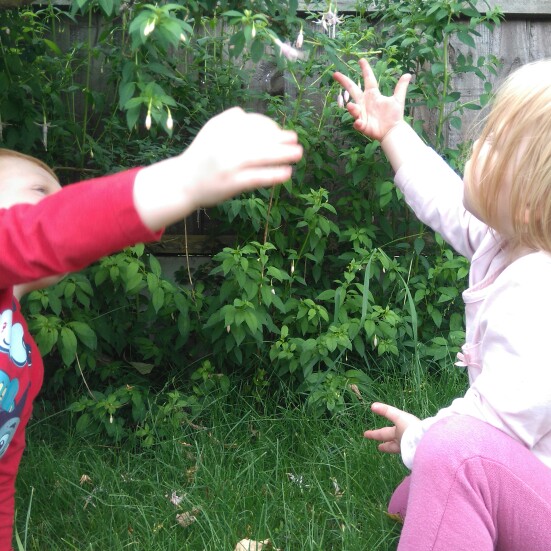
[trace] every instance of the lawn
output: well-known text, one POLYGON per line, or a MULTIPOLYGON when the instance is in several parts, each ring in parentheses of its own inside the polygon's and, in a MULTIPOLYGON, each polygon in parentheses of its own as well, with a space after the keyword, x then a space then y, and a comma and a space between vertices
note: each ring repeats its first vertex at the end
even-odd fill
MULTIPOLYGON (((269 540, 280 550, 355 550, 388 551, 396 549, 400 527, 384 513, 390 493, 406 472, 398 456, 380 454, 373 443, 361 438, 366 427, 383 424, 370 413, 368 400, 351 405, 334 417, 314 418, 303 406, 281 407, 281 397, 269 397, 263 404, 237 391, 217 398, 205 414, 184 424, 174 437, 160 439, 153 447, 145 449, 125 444, 114 446, 97 437, 85 440, 75 435, 69 413, 63 411, 34 420, 28 428, 28 444, 18 482, 16 526, 23 550, 143 550, 147 551, 232 550, 240 539, 269 540)), ((372 388, 376 400, 386 400, 420 415, 428 415, 463 391, 467 380, 453 369, 424 376, 422 381, 415 382, 398 373, 382 376, 372 388)))

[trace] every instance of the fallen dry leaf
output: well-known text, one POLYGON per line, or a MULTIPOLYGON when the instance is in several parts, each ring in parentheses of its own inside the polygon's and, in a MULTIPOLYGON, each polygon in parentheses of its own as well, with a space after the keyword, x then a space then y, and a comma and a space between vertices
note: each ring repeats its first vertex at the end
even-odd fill
POLYGON ((334 495, 338 498, 342 497, 344 493, 344 492, 340 487, 335 477, 331 477, 331 480, 333 485, 334 491, 334 495))
POLYGON ((197 520, 196 516, 199 512, 199 508, 195 508, 190 511, 186 512, 176 515, 176 519, 179 525, 185 528, 189 527, 192 524, 197 520))
POLYGON ((84 474, 83 474, 80 479, 80 484, 81 486, 85 484, 85 483, 90 484, 92 484, 92 480, 91 479, 88 475, 84 474))
POLYGON ((260 551, 263 549, 272 549, 275 551, 281 551, 274 548, 272 544, 269 539, 261 541, 256 541, 248 539, 243 539, 237 543, 234 551, 260 551))
POLYGON ((350 384, 349 387, 352 391, 357 396, 359 400, 363 402, 363 398, 361 394, 357 385, 355 384, 350 384))

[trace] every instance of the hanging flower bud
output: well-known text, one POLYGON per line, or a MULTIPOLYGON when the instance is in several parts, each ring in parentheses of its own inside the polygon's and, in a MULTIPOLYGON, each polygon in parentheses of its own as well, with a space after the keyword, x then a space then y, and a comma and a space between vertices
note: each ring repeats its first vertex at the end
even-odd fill
POLYGON ((230 333, 231 329, 230 325, 227 325, 226 328, 227 333, 230 333))
POLYGON ((144 29, 144 36, 148 36, 154 31, 155 27, 155 19, 153 19, 148 21, 144 29))
POLYGON ((179 39, 180 37, 180 41, 185 42, 187 41, 187 39, 184 33, 181 33, 179 39))
POLYGON ((375 335, 373 339, 373 345, 375 349, 378 345, 378 339, 376 335, 375 335))
POLYGON ((169 108, 167 108, 167 112, 168 114, 166 124, 168 130, 172 130, 173 128, 173 124, 174 122, 172 117, 171 112, 169 108))
POLYGON ((343 96, 345 104, 346 102, 347 104, 350 99, 350 95, 348 91, 349 90, 345 90, 343 96))
POLYGON ((301 49, 303 45, 304 39, 303 29, 301 25, 301 27, 299 33, 295 42, 295 46, 297 49, 301 49))
POLYGON ((111 413, 110 416, 109 421, 111 425, 113 422, 113 416, 111 413))
POLYGON ((256 27, 254 23, 253 21, 251 33, 251 37, 253 40, 256 36, 256 27))
POLYGON ((152 122, 151 115, 149 111, 148 110, 145 121, 145 126, 147 130, 150 130, 152 122))
POLYGON ((339 94, 337 97, 337 103, 340 109, 344 107, 344 99, 342 93, 343 92, 339 92, 339 94))
POLYGON ((294 274, 295 268, 294 260, 293 259, 291 263, 290 274, 292 275, 294 274))

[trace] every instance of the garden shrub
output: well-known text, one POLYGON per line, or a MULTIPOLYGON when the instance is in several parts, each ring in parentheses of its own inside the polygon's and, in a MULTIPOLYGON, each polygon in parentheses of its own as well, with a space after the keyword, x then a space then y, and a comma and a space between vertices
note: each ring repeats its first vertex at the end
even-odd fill
POLYGON ((53 8, 0 13, 0 29, 9 25, 10 52, 33 61, 32 69, 8 56, 0 73, 0 108, 6 145, 38 154, 53 164, 92 173, 152 162, 182 150, 209 117, 230 105, 261 105, 266 113, 298 134, 305 153, 291 180, 282 186, 237 197, 210 211, 219 234, 235 236, 233 245, 222 249, 197 273, 187 273, 183 260, 177 284, 162 278, 159 262, 140 245, 112 256, 46 290, 33 292, 26 301, 31 328, 52 372, 48 376, 47 397, 71 396, 80 431, 101 427, 115 439, 133 432, 151 445, 155 437, 148 429, 147 410, 175 423, 201 411, 215 393, 229 389, 228 377, 239 377, 251 392, 260 398, 279 380, 303 395, 315 412, 336 411, 370 390, 373 378, 390 362, 413 357, 418 370, 432 365, 447 369, 464 337, 460 292, 466 285, 468 263, 412 215, 392 182, 393 174, 377 144, 353 131, 350 116, 337 101, 340 92, 331 75, 337 69, 359 79, 357 59, 369 58, 384 94, 391 94, 398 76, 408 70, 416 76, 408 94, 407 114, 420 134, 459 170, 468 144, 451 147, 446 138, 450 127, 459 128, 464 109, 481 109, 490 99, 489 73, 497 67, 494 57, 474 57, 474 40, 479 24, 491 27, 499 22, 498 10, 480 14, 471 1, 376 1, 374 12, 359 4, 356 14, 336 15, 334 4, 310 3, 317 11, 299 13, 297 2, 196 2, 157 4, 78 0, 69 14, 53 8), (96 16, 101 12, 103 31, 96 42, 76 44, 68 54, 57 47, 54 33, 63 18, 96 16), (82 88, 73 81, 75 72, 86 59, 98 59, 106 66, 107 89, 95 90, 92 79, 85 80, 83 111, 73 108, 82 88), (252 73, 260 62, 269 63, 286 76, 285 94, 260 93, 249 86, 252 73), (470 72, 485 81, 485 93, 478 103, 464 101, 453 88, 453 77, 470 72), (302 34, 305 55, 290 61, 280 54, 302 34), (36 120, 50 122, 47 153, 36 120), (430 131, 419 115, 423 113, 436 121, 430 131), (17 116, 5 108, 6 97, 19 110, 17 116), (109 96, 118 93, 118 109, 112 110, 109 96), (62 78, 52 78, 63 67, 62 78))

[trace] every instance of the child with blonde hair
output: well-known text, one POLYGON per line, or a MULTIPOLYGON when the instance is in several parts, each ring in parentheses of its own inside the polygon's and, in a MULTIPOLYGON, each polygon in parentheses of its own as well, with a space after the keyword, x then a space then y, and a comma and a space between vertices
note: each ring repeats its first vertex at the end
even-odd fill
POLYGON ((441 234, 450 245, 471 261, 468 289, 462 293, 466 308, 466 342, 458 356, 458 364, 468 368, 470 386, 465 394, 424 421, 390 405, 374 402, 371 411, 389 420, 392 426, 366 431, 364 437, 378 441, 381 452, 400 453, 411 474, 397 487, 390 501, 389 512, 403 516, 404 524, 398 548, 402 551, 545 551, 551 549, 551 362, 548 351, 551 323, 551 60, 527 64, 511 75, 500 88, 480 138, 474 144, 462 181, 432 149, 427 147, 403 118, 406 94, 411 75, 402 75, 391 98, 383 96, 367 60, 360 60, 365 90, 339 72, 333 76, 354 98, 347 108, 355 120, 354 127, 365 135, 379 141, 396 174, 394 181, 419 219, 441 234))
POLYGON ((0 551, 11 551, 14 508, 15 479, 25 444, 24 430, 32 411, 32 404, 42 384, 43 364, 37 347, 29 333, 17 299, 28 290, 52 283, 63 274, 80 269, 101 257, 133 244, 159 239, 163 227, 178 221, 198 208, 213 205, 240 192, 277 184, 290 178, 293 164, 301 158, 302 152, 295 132, 284 130, 267 117, 233 108, 208 121, 183 154, 150 166, 61 188, 54 172, 37 159, 8 150, 0 151, 0 551))

